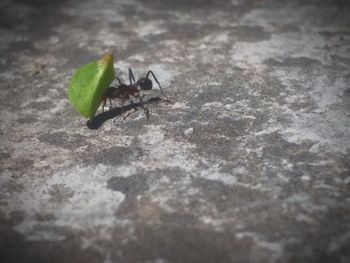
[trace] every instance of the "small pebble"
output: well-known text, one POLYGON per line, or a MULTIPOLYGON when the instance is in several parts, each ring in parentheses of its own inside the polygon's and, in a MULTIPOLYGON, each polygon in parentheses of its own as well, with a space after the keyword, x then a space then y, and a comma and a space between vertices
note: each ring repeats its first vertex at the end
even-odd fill
POLYGON ((191 135, 193 132, 193 128, 189 128, 184 131, 184 135, 187 136, 191 135))

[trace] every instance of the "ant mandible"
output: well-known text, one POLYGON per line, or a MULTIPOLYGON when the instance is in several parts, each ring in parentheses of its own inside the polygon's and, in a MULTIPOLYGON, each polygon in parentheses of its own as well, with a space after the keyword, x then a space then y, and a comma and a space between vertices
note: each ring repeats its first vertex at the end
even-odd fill
POLYGON ((136 81, 131 68, 129 68, 129 79, 130 83, 129 85, 125 84, 117 77, 116 78, 119 84, 116 88, 112 86, 108 88, 103 99, 102 112, 106 104, 107 99, 109 100, 110 108, 112 104, 111 99, 120 99, 122 102, 122 109, 126 100, 130 99, 130 95, 135 98, 139 98, 139 104, 143 109, 148 120, 149 117, 149 110, 145 107, 144 107, 142 99, 145 95, 140 95, 141 90, 150 90, 153 88, 153 84, 149 77, 151 75, 157 83, 159 87, 161 92, 166 99, 167 97, 163 91, 159 82, 154 73, 150 70, 146 75, 146 77, 143 77, 136 81))

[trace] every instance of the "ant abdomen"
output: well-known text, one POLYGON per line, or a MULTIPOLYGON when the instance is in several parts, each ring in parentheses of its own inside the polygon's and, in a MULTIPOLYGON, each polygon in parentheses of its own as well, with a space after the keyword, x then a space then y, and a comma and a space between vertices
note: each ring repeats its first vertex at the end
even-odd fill
POLYGON ((153 86, 153 85, 152 81, 148 78, 142 78, 140 79, 139 79, 137 83, 138 83, 139 86, 140 84, 141 89, 144 90, 151 90, 153 86))
POLYGON ((118 92, 118 89, 114 87, 109 87, 106 92, 105 95, 106 98, 111 98, 111 99, 117 96, 114 95, 118 92))
POLYGON ((105 98, 112 99, 117 99, 115 98, 122 99, 128 99, 129 97, 130 91, 129 93, 129 88, 127 85, 123 84, 119 86, 117 87, 119 88, 113 87, 109 87, 106 92, 105 94, 105 98))

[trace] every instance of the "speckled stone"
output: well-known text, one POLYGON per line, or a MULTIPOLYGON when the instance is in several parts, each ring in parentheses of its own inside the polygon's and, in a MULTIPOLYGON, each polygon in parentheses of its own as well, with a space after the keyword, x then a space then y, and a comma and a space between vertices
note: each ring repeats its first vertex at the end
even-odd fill
POLYGON ((348 1, 340 1, 177 0, 111 0, 43 1, 3 0, 0 4, 0 262, 104 262, 143 263, 250 262, 255 263, 276 262, 350 262, 350 6, 348 1), (116 72, 124 81, 128 81, 127 70, 131 66, 138 77, 153 69, 171 101, 165 100, 156 86, 144 99, 151 115, 148 121, 136 100, 122 109, 119 101, 114 101, 112 110, 97 115, 91 123, 76 113, 67 100, 67 88, 74 70, 85 63, 99 59, 107 52, 114 52, 116 72))

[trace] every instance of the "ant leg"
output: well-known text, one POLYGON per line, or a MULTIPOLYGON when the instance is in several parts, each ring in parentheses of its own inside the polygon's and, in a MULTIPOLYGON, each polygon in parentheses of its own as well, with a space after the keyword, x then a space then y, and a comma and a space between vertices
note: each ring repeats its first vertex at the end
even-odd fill
POLYGON ((120 86, 121 84, 122 86, 122 82, 119 77, 115 77, 115 80, 116 78, 120 86))
POLYGON ((112 107, 112 100, 113 99, 109 98, 109 108, 111 111, 112 107))
POLYGON ((130 113, 126 112, 124 113, 123 116, 123 120, 124 120, 130 116, 132 114, 137 111, 137 109, 134 105, 133 101, 131 99, 130 102, 133 107, 134 111, 132 112, 128 112, 130 113))
POLYGON ((104 107, 106 106, 107 98, 104 98, 102 108, 102 112, 104 112, 104 107))
POLYGON ((163 94, 164 97, 168 98, 163 91, 163 89, 162 89, 160 84, 154 73, 150 70, 147 74, 146 77, 148 80, 149 78, 149 76, 151 73, 154 79, 157 83, 160 89, 162 94, 163 94))
POLYGON ((138 111, 137 110, 136 104, 133 102, 134 101, 130 99, 129 101, 131 106, 133 107, 134 111, 138 111))
POLYGON ((136 81, 132 71, 130 67, 129 70, 129 78, 130 84, 134 83, 136 81))
MULTIPOLYGON (((120 114, 121 118, 123 116, 123 112, 124 104, 125 100, 123 98, 121 101, 120 114)), ((115 122, 117 121, 117 118, 116 118, 112 121, 115 122)), ((124 120, 124 117, 123 118, 124 120)))
POLYGON ((141 97, 140 95, 138 96, 140 100, 139 103, 142 109, 143 109, 146 116, 147 120, 149 119, 149 110, 145 107, 142 99, 145 95, 143 94, 141 97))

